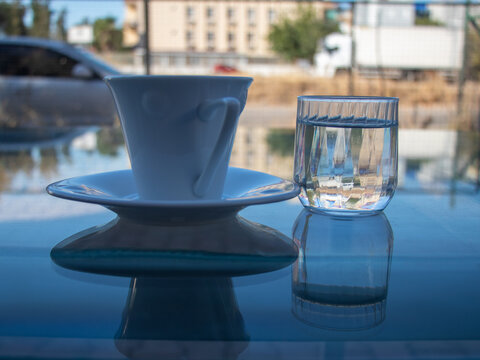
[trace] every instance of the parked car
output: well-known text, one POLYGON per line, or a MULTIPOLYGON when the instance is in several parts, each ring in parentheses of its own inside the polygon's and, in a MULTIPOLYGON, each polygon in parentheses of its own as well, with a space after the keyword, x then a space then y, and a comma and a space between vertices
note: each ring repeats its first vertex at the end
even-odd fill
POLYGON ((113 123, 116 113, 112 97, 106 85, 102 80, 104 76, 112 74, 120 74, 117 70, 98 59, 88 52, 74 47, 65 43, 44 39, 21 37, 6 37, 0 39, 0 128, 51 126, 72 126, 105 125, 113 123))
POLYGON ((217 73, 233 73, 238 71, 235 67, 223 64, 216 64, 214 67, 214 72, 217 73))

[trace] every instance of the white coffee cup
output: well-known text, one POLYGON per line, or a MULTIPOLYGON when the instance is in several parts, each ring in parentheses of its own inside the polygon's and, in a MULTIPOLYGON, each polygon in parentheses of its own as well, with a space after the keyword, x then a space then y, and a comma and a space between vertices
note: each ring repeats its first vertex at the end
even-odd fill
POLYGON ((221 199, 223 192, 223 188, 239 116, 245 105, 248 89, 253 79, 246 77, 212 76, 107 76, 105 80, 113 95, 121 122, 139 197, 143 200, 164 200, 168 201, 221 199))

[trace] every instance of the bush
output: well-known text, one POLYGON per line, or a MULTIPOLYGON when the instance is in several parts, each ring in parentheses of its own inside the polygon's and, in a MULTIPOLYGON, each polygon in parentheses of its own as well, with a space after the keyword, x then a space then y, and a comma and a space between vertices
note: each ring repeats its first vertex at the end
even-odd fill
POLYGON ((330 33, 339 31, 338 23, 331 20, 326 20, 317 16, 313 8, 310 6, 306 7, 299 7, 295 18, 286 17, 282 18, 278 23, 273 25, 268 37, 272 50, 287 60, 292 61, 299 59, 306 59, 312 62, 320 40, 330 33))

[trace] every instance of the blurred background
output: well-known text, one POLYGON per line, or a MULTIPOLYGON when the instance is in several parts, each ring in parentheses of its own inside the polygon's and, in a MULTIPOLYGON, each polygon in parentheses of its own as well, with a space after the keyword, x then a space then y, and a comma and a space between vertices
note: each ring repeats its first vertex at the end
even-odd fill
POLYGON ((410 191, 421 188, 436 192, 479 191, 480 65, 480 9, 478 1, 320 1, 262 0, 237 1, 221 0, 118 0, 99 1, 78 0, 0 0, 0 209, 22 213, 26 208, 16 209, 16 194, 42 194, 47 183, 68 177, 129 167, 122 134, 111 96, 102 79, 107 74, 201 74, 246 75, 254 77, 246 108, 241 116, 231 161, 232 165, 268 172, 286 178, 292 177, 297 95, 356 95, 395 96, 400 98, 399 190, 410 191))

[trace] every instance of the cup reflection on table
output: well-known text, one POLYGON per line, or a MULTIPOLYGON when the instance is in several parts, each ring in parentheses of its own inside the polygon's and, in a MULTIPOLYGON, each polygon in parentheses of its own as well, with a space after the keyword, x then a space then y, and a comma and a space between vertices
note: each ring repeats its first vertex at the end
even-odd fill
POLYGON ((383 213, 368 217, 336 217, 314 213, 304 209, 297 218, 293 230, 293 238, 299 249, 299 256, 292 269, 292 289, 293 313, 300 320, 311 325, 332 330, 361 330, 375 327, 384 321, 391 259, 393 247, 393 233, 387 218, 383 213))
POLYGON ((130 289, 119 328, 115 336, 115 344, 118 350, 130 359, 235 359, 248 347, 249 339, 235 294, 231 277, 251 275, 277 270, 293 264, 297 257, 297 249, 292 240, 275 229, 249 221, 239 216, 228 216, 208 221, 141 223, 125 218, 116 218, 107 224, 85 230, 62 241, 51 250, 51 258, 57 265, 71 270, 99 274, 131 277, 130 289))
POLYGON ((130 359, 235 359, 248 347, 249 337, 245 330, 244 321, 239 309, 233 287, 231 278, 213 277, 183 278, 160 278, 138 277, 132 279, 129 294, 120 327, 115 338, 115 343, 118 350, 130 359))

